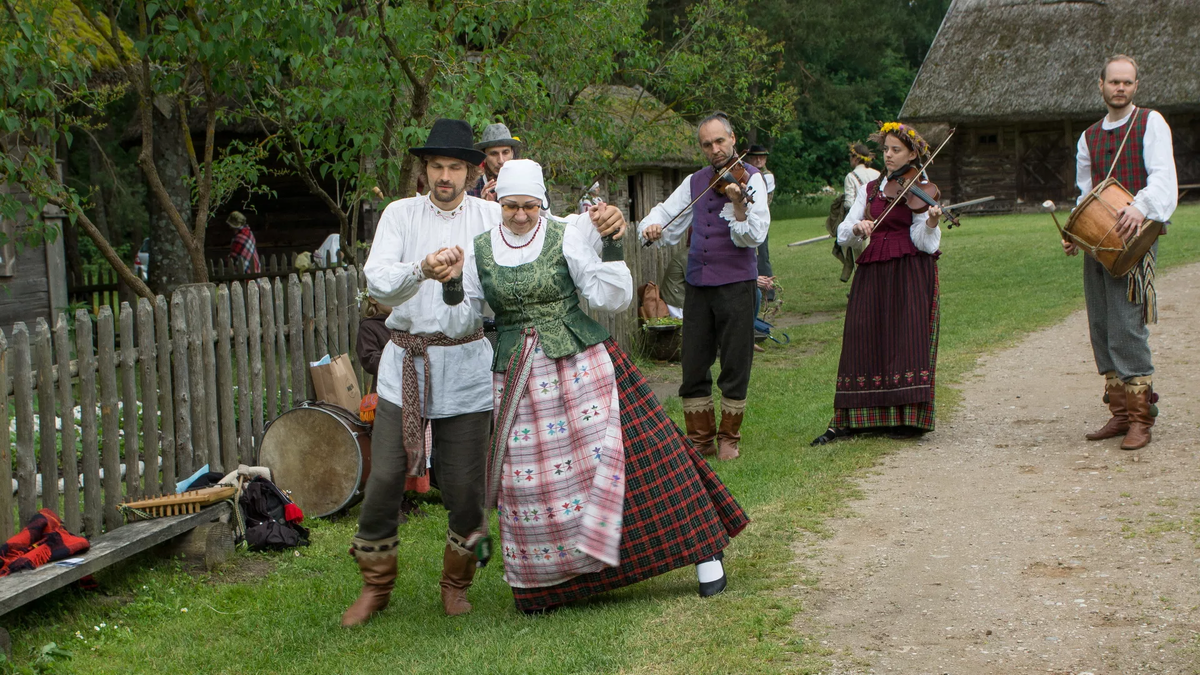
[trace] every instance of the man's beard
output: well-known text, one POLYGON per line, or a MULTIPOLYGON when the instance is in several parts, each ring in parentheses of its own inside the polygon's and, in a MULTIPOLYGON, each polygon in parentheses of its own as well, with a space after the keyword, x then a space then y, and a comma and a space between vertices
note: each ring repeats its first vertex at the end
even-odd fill
POLYGON ((1106 105, 1113 108, 1120 109, 1130 106, 1132 103, 1132 96, 1129 94, 1124 94, 1124 99, 1121 103, 1116 102, 1116 96, 1110 96, 1106 93, 1103 98, 1104 98, 1106 105))
POLYGON ((454 201, 465 189, 465 187, 452 184, 450 185, 442 185, 435 183, 432 192, 435 198, 439 201, 446 203, 454 201), (450 195, 446 197, 441 196, 445 190, 452 191, 450 195))

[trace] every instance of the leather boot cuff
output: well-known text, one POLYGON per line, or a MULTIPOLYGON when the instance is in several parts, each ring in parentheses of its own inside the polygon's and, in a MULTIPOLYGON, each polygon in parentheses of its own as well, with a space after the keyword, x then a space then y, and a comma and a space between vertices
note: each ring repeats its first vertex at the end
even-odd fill
POLYGON ((721 406, 723 414, 740 415, 744 414, 744 412, 746 405, 746 400, 736 400, 725 398, 723 398, 721 402, 721 406))
POLYGON ((1114 389, 1123 388, 1124 384, 1120 379, 1116 371, 1109 371, 1104 373, 1106 389, 1114 389))
POLYGON ((1124 383, 1124 387, 1127 393, 1136 395, 1150 390, 1152 385, 1152 380, 1151 376, 1133 377, 1124 383))
POLYGON ((691 413, 700 413, 715 410, 713 399, 710 395, 709 397, 691 398, 682 398, 682 406, 684 414, 691 413))
POLYGON ((379 559, 397 556, 398 535, 390 538, 379 540, 367 540, 357 537, 352 537, 350 553, 357 559, 379 559))
POLYGON ((474 554, 468 546, 469 537, 460 535, 450 530, 447 530, 447 544, 451 550, 463 556, 471 556, 474 554))

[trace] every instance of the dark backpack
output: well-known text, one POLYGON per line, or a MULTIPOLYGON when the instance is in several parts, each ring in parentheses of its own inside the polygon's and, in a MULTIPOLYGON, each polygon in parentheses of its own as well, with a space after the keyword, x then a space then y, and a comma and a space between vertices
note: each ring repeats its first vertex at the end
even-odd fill
POLYGON ((309 545, 309 531, 299 524, 303 516, 298 507, 272 482, 262 477, 256 477, 245 486, 239 501, 246 527, 245 538, 250 551, 277 550, 309 545))

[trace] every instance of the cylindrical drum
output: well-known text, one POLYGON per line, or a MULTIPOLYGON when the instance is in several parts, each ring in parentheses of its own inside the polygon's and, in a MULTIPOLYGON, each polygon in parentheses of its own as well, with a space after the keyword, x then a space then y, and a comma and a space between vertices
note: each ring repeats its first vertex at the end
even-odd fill
POLYGON ((283 414, 270 423, 264 432, 259 462, 271 470, 273 479, 277 486, 289 492, 292 499, 307 515, 317 517, 331 516, 351 507, 361 500, 371 466, 371 427, 361 422, 357 415, 336 405, 320 402, 304 402, 298 407, 283 414))

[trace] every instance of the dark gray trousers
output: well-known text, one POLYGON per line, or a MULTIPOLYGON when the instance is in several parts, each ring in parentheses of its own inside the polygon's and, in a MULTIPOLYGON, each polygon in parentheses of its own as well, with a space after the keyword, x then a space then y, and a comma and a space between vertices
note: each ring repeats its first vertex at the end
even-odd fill
POLYGON ((1153 372, 1152 356, 1148 342, 1149 331, 1142 321, 1142 306, 1129 301, 1127 294, 1128 278, 1113 278, 1100 263, 1085 255, 1083 266, 1085 298, 1088 316, 1090 337, 1098 372, 1103 374, 1114 370, 1123 382, 1136 377, 1150 376, 1153 372))
MULTIPOLYGON (((431 459, 445 508, 449 511, 449 528, 464 537, 481 528, 484 516, 486 454, 489 440, 491 410, 445 418, 430 420, 435 450, 431 459)), ((396 536, 407 474, 407 455, 402 442, 402 417, 401 408, 381 398, 378 402, 372 437, 372 466, 360 512, 357 537, 371 542, 396 536)))
POLYGON ((754 324, 757 285, 753 280, 717 286, 694 286, 685 283, 685 292, 682 346, 682 382, 678 392, 681 398, 700 398, 712 396, 711 368, 719 350, 721 363, 717 384, 724 399, 746 400, 753 358, 754 324))

